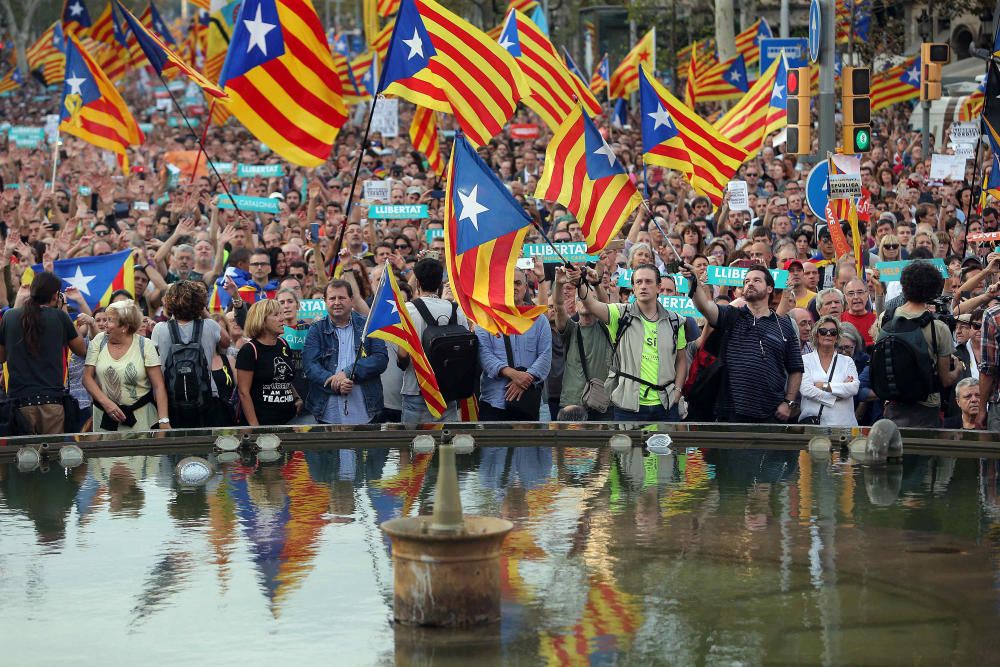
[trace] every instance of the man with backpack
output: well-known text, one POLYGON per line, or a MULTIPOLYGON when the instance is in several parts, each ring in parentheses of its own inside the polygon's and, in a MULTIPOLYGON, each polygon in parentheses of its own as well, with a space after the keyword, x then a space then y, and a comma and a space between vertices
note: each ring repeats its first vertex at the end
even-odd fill
POLYGON ((591 269, 584 280, 575 271, 571 274, 577 281, 578 295, 588 311, 608 327, 612 347, 608 379, 605 384, 613 407, 613 418, 617 421, 679 421, 678 403, 688 370, 683 320, 676 313, 666 310, 658 301, 660 274, 654 264, 643 264, 633 270, 632 288, 636 301, 626 304, 612 304, 601 302, 596 295, 596 275, 591 269))
POLYGON ((402 391, 402 421, 407 424, 458 421, 457 400, 467 398, 475 393, 478 374, 478 340, 469 327, 465 314, 459 310, 456 303, 439 297, 445 268, 438 259, 424 258, 417 262, 413 270, 418 287, 417 297, 406 305, 416 333, 420 338, 448 408, 436 421, 430 413, 423 398, 413 367, 404 351, 399 350, 399 365, 404 368, 402 391))
POLYGON ((605 386, 611 359, 612 346, 609 329, 593 315, 582 300, 575 301, 577 321, 568 316, 563 288, 568 283, 574 286, 580 281, 580 269, 570 266, 557 268, 555 274, 555 328, 558 335, 562 336, 565 355, 558 414, 562 413, 564 408, 584 406, 586 421, 610 421, 613 416, 610 399, 605 386))
POLYGON ((775 313, 769 305, 774 289, 774 280, 769 270, 761 264, 748 267, 743 279, 743 306, 738 307, 715 304, 699 287, 696 274, 690 265, 685 265, 681 273, 691 281, 689 296, 719 337, 718 348, 724 374, 715 412, 720 421, 732 423, 787 423, 798 406, 797 399, 804 368, 798 337, 788 316, 775 313))
POLYGON ((880 399, 886 401, 884 416, 900 427, 941 428, 941 390, 954 384, 965 370, 965 364, 954 356, 955 347, 948 325, 935 317, 930 309, 932 301, 940 295, 944 285, 944 279, 937 267, 928 261, 918 260, 907 265, 901 273, 900 280, 904 304, 888 309, 882 314, 870 364, 872 389, 880 399))

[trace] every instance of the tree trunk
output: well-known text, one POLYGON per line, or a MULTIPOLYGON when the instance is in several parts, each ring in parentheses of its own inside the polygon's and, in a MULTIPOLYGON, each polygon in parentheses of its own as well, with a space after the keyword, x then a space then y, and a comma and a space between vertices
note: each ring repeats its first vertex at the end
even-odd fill
POLYGON ((715 0, 715 33, 719 60, 724 61, 736 56, 734 24, 734 13, 733 0, 715 0))
POLYGON ((10 35, 15 45, 17 65, 23 76, 28 77, 26 54, 27 41, 32 27, 32 19, 36 9, 39 5, 41 0, 20 0, 17 4, 20 10, 21 22, 17 20, 12 0, 0 0, 0 4, 5 12, 10 35))

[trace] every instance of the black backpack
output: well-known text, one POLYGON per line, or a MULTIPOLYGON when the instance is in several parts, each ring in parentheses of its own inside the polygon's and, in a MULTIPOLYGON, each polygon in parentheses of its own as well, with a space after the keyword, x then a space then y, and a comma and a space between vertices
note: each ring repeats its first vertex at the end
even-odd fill
POLYGON ((207 414, 212 395, 209 365, 202 346, 203 319, 194 320, 190 342, 182 342, 180 329, 175 319, 170 319, 168 323, 171 340, 171 352, 164 366, 164 375, 171 415, 172 427, 198 427, 208 424, 207 414))
POLYGON ((874 345, 870 363, 872 389, 881 400, 889 400, 904 403, 913 403, 925 400, 930 394, 940 390, 936 361, 937 339, 933 315, 927 311, 918 318, 895 317, 895 308, 885 313, 881 330, 874 345), (931 328, 934 355, 928 347, 922 329, 930 324, 931 328))
POLYGON ((478 337, 467 328, 457 323, 457 306, 456 302, 451 302, 451 314, 447 323, 442 325, 431 313, 420 298, 411 301, 427 325, 421 337, 421 342, 435 375, 445 402, 467 398, 475 394, 478 388, 479 374, 478 337))

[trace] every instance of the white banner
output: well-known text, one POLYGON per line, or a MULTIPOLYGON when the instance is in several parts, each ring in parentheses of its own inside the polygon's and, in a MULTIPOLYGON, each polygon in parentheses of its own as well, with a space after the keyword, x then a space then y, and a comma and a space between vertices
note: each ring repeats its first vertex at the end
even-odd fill
POLYGON ((397 137, 399 134, 399 123, 398 98, 387 98, 381 97, 377 99, 374 113, 371 124, 370 133, 379 132, 384 137, 388 138, 397 137))

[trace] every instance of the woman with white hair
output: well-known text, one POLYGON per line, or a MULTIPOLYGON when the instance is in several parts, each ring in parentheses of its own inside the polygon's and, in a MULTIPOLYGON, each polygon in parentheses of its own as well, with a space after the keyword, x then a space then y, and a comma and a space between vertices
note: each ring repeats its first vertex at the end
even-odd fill
POLYGON ((170 429, 167 395, 158 353, 153 342, 136 334, 142 323, 142 313, 132 299, 111 303, 106 310, 108 317, 105 332, 97 335, 88 347, 83 380, 84 386, 93 398, 93 422, 95 431, 143 431, 153 428, 170 429))

